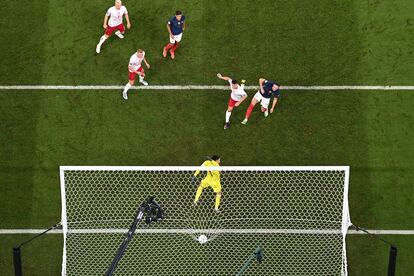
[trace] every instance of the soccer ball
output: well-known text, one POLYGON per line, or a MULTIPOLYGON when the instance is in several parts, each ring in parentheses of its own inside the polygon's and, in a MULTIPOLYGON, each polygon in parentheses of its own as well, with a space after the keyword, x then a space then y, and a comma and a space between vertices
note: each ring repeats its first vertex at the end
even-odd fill
POLYGON ((200 244, 203 244, 207 242, 208 240, 207 236, 203 234, 199 236, 198 235, 198 240, 200 244))

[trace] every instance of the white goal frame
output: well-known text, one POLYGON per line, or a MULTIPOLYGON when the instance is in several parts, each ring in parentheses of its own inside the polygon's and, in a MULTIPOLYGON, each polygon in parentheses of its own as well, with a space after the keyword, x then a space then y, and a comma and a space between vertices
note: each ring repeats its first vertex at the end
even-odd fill
MULTIPOLYGON (((349 176, 350 170, 349 166, 228 166, 212 167, 190 166, 60 166, 61 201, 62 205, 61 220, 64 244, 63 248, 62 275, 66 275, 66 237, 68 233, 68 227, 65 190, 65 171, 194 171, 198 170, 203 171, 252 171, 256 170, 267 171, 341 171, 345 172, 343 195, 342 230, 324 229, 319 229, 311 233, 316 234, 342 234, 343 240, 343 249, 342 276, 348 276, 347 268, 346 247, 345 239, 348 229, 352 224, 350 219, 348 198, 349 182, 349 176)), ((306 230, 299 230, 296 232, 291 229, 203 229, 199 231, 205 233, 207 232, 216 233, 249 233, 272 234, 278 234, 293 233, 306 234, 306 230)), ((137 229, 136 232, 149 233, 190 234, 197 233, 197 229, 145 229, 147 230, 137 229)), ((88 229, 86 230, 72 230, 72 233, 126 233, 129 229, 88 229)))

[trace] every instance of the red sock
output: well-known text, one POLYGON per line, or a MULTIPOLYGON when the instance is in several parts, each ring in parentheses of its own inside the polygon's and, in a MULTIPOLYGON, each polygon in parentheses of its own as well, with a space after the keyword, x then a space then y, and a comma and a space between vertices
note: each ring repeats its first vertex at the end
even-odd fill
POLYGON ((168 43, 165 47, 165 48, 167 51, 175 46, 174 44, 168 43))
POLYGON ((175 51, 179 46, 179 44, 177 43, 172 47, 171 51, 174 52, 175 52, 175 51))
POLYGON ((246 112, 245 118, 246 116, 247 120, 250 116, 252 111, 253 111, 254 105, 252 104, 250 104, 246 112))

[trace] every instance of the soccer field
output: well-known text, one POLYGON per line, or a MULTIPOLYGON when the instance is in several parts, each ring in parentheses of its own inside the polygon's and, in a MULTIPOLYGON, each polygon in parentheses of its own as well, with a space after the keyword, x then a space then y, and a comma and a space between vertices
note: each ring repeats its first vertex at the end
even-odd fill
MULTIPOLYGON (((414 230, 414 194, 412 182, 414 178, 414 90, 283 90, 274 113, 264 118, 257 105, 247 126, 240 123, 255 91, 247 90, 249 98, 233 111, 230 130, 222 130, 230 90, 130 90, 128 102, 122 99, 122 90, 2 90, 0 97, 0 229, 46 229, 60 220, 61 209, 59 165, 168 166, 199 166, 207 155, 219 154, 224 166, 287 166, 350 165, 349 203, 351 219, 354 224, 368 229, 414 230)), ((102 19, 113 1, 18 1, 1 2, 6 12, 0 19, 0 86, 17 85, 108 85, 123 86, 128 80, 128 59, 137 48, 144 48, 150 66, 146 79, 150 85, 227 85, 216 77, 217 72, 239 79, 246 79, 249 86, 257 86, 260 76, 279 82, 282 86, 359 85, 368 86, 413 85, 414 2, 407 0, 386 1, 356 0, 330 1, 232 1, 204 0, 123 2, 129 11, 132 27, 121 40, 114 36, 106 41, 99 56, 95 52, 95 46, 103 32, 102 19), (162 58, 161 52, 168 38, 165 24, 178 8, 186 15, 187 28, 174 60, 162 58)), ((388 261, 388 247, 364 235, 347 235, 348 275, 385 275, 388 261)), ((62 235, 52 233, 23 248, 23 269, 26 275, 60 275, 62 257, 62 235)), ((383 237, 398 246, 397 275, 413 275, 414 235, 388 235, 383 237)), ((0 234, 0 275, 13 275, 12 247, 33 236, 18 234, 0 234)), ((194 256, 195 265, 201 260, 194 256)))

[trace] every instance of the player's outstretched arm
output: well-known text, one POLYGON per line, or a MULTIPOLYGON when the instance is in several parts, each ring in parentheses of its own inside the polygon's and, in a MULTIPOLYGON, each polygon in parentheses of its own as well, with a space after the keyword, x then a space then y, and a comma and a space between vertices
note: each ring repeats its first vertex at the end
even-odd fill
MULTIPOLYGON (((200 170, 197 170, 194 174, 195 178, 196 177, 200 174, 200 170)), ((208 161, 204 161, 201 165, 201 167, 205 167, 208 161)))
POLYGON ((168 31, 171 38, 174 38, 174 35, 173 35, 171 30, 170 21, 168 21, 167 26, 167 31, 168 31))
MULTIPOLYGON (((195 177, 196 177, 200 174, 200 170, 199 170, 195 171, 196 172, 192 175, 195 177)), ((203 162, 203 164, 204 164, 204 163, 203 162)))
POLYGON ((143 60, 145 63, 147 68, 150 69, 150 65, 147 61, 145 57, 144 56, 143 60))
POLYGON ((130 18, 129 20, 129 16, 126 12, 125 17, 125 18, 127 22, 127 28, 130 29, 131 27, 130 18))
POLYGON ((219 73, 218 72, 217 77, 223 80, 227 81, 231 79, 230 77, 224 76, 219 73))
POLYGON ((107 14, 105 14, 104 19, 103 28, 106 29, 108 27, 107 22, 108 22, 108 18, 109 18, 107 14))
POLYGON ((265 80, 264 78, 260 78, 259 80, 259 84, 261 93, 264 93, 263 86, 263 82, 264 84, 265 80))

